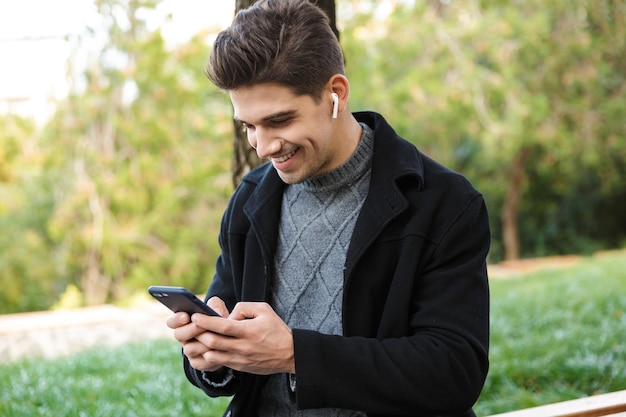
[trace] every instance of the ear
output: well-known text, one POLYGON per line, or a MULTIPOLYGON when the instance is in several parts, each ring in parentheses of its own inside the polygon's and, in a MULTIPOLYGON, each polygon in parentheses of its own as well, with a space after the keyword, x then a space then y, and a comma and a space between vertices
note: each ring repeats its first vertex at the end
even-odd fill
POLYGON ((330 99, 332 93, 338 94, 337 95, 338 102, 337 109, 339 113, 345 109, 347 105, 349 94, 349 83, 347 78, 342 74, 335 74, 329 79, 326 91, 328 91, 328 95, 330 99))

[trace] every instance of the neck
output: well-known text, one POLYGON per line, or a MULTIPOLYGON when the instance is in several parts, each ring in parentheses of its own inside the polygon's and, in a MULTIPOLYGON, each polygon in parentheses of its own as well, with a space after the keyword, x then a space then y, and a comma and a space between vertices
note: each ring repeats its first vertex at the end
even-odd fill
POLYGON ((343 144, 341 152, 345 157, 344 162, 354 153, 361 139, 363 132, 363 128, 347 108, 339 116, 336 121, 337 125, 334 135, 335 139, 339 141, 343 144))
POLYGON ((315 177, 310 178, 299 184, 293 186, 317 191, 318 192, 334 192, 341 189, 349 189, 361 179, 370 170, 373 151, 373 138, 374 132, 368 127, 365 129, 359 125, 362 134, 355 150, 351 156, 340 166, 328 172, 315 177))

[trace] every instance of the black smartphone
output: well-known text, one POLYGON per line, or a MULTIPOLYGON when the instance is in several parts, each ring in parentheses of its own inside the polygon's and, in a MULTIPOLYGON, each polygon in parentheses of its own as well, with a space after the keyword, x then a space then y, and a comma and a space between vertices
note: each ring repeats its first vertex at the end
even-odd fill
POLYGON ((189 290, 183 287, 161 286, 150 286, 147 291, 157 300, 174 312, 185 312, 190 315, 194 313, 200 313, 219 317, 220 315, 212 309, 189 290))

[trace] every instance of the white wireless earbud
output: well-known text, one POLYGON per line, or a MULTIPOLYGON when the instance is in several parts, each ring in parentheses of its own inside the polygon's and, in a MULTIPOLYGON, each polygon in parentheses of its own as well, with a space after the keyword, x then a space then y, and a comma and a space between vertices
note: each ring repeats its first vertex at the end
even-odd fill
POLYGON ((331 94, 333 101, 333 107, 332 118, 335 119, 337 118, 338 114, 338 107, 339 101, 338 96, 335 92, 331 93, 331 94))

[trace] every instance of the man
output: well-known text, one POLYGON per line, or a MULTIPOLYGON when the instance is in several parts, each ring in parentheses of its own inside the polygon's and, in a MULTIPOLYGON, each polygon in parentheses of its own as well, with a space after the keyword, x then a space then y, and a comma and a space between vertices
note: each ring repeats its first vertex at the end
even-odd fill
POLYGON ((220 34, 214 44, 207 71, 210 80, 230 95, 236 120, 240 121, 259 156, 271 162, 251 171, 236 190, 223 217, 219 239, 222 250, 206 300, 222 317, 176 313, 167 322, 183 347, 185 372, 189 380, 210 396, 234 395, 225 416, 383 416, 474 415, 471 408, 481 391, 488 370, 489 302, 486 261, 490 238, 487 214, 482 196, 464 178, 421 154, 413 145, 398 136, 381 115, 372 112, 350 113, 348 106, 350 86, 344 73, 342 52, 323 12, 305 0, 263 0, 237 14, 231 26, 220 34))

